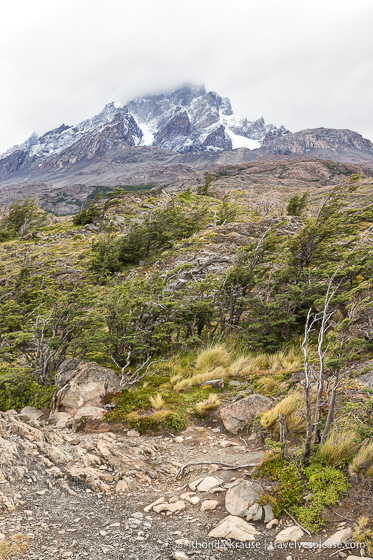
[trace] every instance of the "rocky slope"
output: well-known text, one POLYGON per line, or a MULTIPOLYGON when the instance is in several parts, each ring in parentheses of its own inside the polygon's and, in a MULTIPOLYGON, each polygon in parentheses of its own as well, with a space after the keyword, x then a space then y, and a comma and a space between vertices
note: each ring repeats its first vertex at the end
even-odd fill
POLYGON ((304 130, 294 133, 288 133, 279 135, 277 131, 269 132, 266 136, 263 142, 262 148, 268 153, 284 155, 305 155, 309 154, 324 159, 334 159, 333 156, 338 155, 341 159, 344 155, 352 161, 362 161, 362 158, 372 156, 373 152, 373 146, 371 141, 364 138, 359 134, 350 130, 344 129, 343 130, 322 128, 304 130))
MULTIPOLYGON (((39 411, 30 409, 22 414, 11 411, 0 414, 1 483, 0 500, 0 556, 5 551, 12 557, 42 560, 90 558, 101 560, 109 557, 116 560, 158 559, 191 560, 203 557, 211 559, 246 558, 249 551, 255 551, 255 558, 283 560, 295 552, 295 558, 312 559, 316 551, 321 559, 329 558, 331 553, 342 549, 353 555, 360 552, 350 539, 352 522, 342 518, 353 518, 369 509, 370 494, 359 500, 359 508, 349 505, 334 507, 329 517, 327 526, 321 535, 310 537, 288 517, 276 521, 269 506, 259 515, 257 502, 266 487, 264 481, 251 481, 252 468, 263 457, 262 446, 252 437, 244 438, 224 433, 224 428, 216 423, 209 426, 192 426, 177 437, 170 434, 140 437, 135 432, 99 433, 82 432, 50 425, 39 411), (190 467, 177 477, 181 466, 202 461, 208 463, 190 467), (249 507, 249 513, 241 514, 249 507)), ((350 490, 352 502, 356 493, 350 490)))

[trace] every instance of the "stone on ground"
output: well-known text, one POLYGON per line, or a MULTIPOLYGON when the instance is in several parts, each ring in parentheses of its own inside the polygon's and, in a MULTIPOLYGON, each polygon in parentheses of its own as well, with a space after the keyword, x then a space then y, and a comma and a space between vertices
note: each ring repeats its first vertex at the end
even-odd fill
POLYGON ((243 480, 228 490, 225 499, 225 507, 227 511, 233 515, 245 515, 248 508, 259 500, 263 493, 263 488, 257 483, 250 481, 243 480))
POLYGON ((242 519, 238 517, 233 515, 229 515, 218 523, 218 525, 207 535, 211 537, 232 539, 243 542, 250 541, 255 541, 255 535, 261 534, 254 527, 242 519))
POLYGON ((331 547, 330 548, 334 545, 345 544, 350 537, 352 533, 352 529, 348 527, 346 528, 338 531, 331 536, 324 542, 322 546, 327 548, 331 547))
POLYGON ((299 527, 295 525, 293 526, 288 527, 280 532, 276 537, 275 542, 278 543, 286 543, 290 541, 293 542, 297 542, 304 534, 303 530, 299 527))

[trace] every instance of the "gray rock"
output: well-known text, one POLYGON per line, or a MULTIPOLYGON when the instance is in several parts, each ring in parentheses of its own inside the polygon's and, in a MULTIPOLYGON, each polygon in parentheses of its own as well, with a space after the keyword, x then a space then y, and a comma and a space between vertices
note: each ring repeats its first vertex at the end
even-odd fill
POLYGON ((228 512, 234 515, 242 515, 246 513, 249 508, 259 500, 263 493, 263 488, 258 483, 243 480, 228 490, 225 499, 225 507, 228 512))
POLYGON ((261 520, 263 516, 263 510, 262 506, 256 503, 255 502, 247 511, 246 520, 249 521, 261 521, 261 520))
POLYGON ((218 523, 218 525, 207 535, 211 537, 233 539, 242 542, 251 541, 255 541, 255 535, 261 534, 254 527, 242 519, 233 515, 229 515, 218 523))
POLYGON ((102 367, 93 362, 71 358, 63 362, 57 372, 55 381, 57 390, 54 396, 54 411, 70 412, 73 416, 81 407, 87 406, 102 407, 102 399, 108 393, 120 391, 120 382, 119 377, 113 370, 102 367))
POLYGON ((72 418, 70 414, 63 412, 56 412, 58 413, 51 414, 48 419, 48 424, 50 425, 54 425, 59 428, 67 427, 68 425, 72 423, 72 418))
POLYGON ((271 504, 268 504, 264 506, 264 515, 265 513, 264 522, 266 524, 274 520, 274 516, 273 509, 271 504))
POLYGON ((130 437, 140 437, 140 433, 136 430, 130 430, 127 432, 127 436, 130 437))
POLYGON ((251 425, 258 413, 268 410, 272 404, 272 400, 262 395, 254 394, 228 405, 220 410, 220 415, 225 428, 231 433, 236 434, 251 425))

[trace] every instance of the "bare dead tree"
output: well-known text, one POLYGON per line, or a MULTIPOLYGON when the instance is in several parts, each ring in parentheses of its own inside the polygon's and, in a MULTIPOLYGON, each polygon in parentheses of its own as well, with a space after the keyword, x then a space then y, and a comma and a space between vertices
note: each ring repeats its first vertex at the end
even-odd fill
POLYGON ((312 432, 312 421, 311 398, 311 387, 312 367, 309 362, 308 342, 309 338, 317 319, 311 315, 312 311, 310 308, 307 315, 303 342, 302 340, 302 346, 304 357, 304 365, 305 379, 303 383, 303 387, 305 404, 306 434, 304 448, 302 457, 302 461, 305 465, 309 464, 311 452, 312 432))
POLYGON ((339 386, 339 382, 340 374, 336 373, 332 389, 327 417, 326 423, 322 434, 320 443, 323 444, 325 441, 330 429, 334 416, 335 405, 337 393, 337 390, 339 386))
POLYGON ((280 414, 278 421, 279 421, 280 431, 280 441, 283 445, 283 456, 286 461, 288 458, 288 454, 287 437, 286 420, 284 414, 280 414))
POLYGON ((329 344, 324 348, 325 336, 331 325, 331 319, 335 311, 330 311, 330 303, 339 285, 331 292, 331 287, 335 277, 339 269, 338 268, 329 280, 325 297, 324 306, 322 312, 314 317, 321 322, 318 337, 318 345, 319 369, 317 384, 317 393, 315 409, 314 430, 314 434, 313 443, 318 443, 320 439, 320 433, 319 426, 322 407, 324 406, 323 399, 325 384, 325 359, 329 346, 329 344))

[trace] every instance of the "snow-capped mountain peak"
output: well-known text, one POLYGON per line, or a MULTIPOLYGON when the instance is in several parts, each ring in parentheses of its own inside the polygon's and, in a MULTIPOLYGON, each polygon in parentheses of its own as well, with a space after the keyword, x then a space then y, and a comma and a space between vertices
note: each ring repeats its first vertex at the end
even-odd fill
POLYGON ((187 85, 170 92, 144 96, 133 100, 124 105, 117 102, 108 103, 100 113, 74 126, 64 124, 39 136, 35 133, 25 142, 9 150, 0 157, 5 174, 27 168, 36 161, 39 168, 43 160, 59 155, 76 146, 78 160, 86 156, 81 152, 90 146, 88 157, 92 157, 92 149, 108 150, 117 145, 140 146, 153 146, 182 153, 186 152, 221 151, 243 147, 251 149, 259 148, 269 132, 278 135, 288 132, 283 127, 277 128, 273 125, 266 125, 263 118, 253 121, 235 116, 229 99, 211 91, 206 91, 205 86, 191 86, 187 85))

